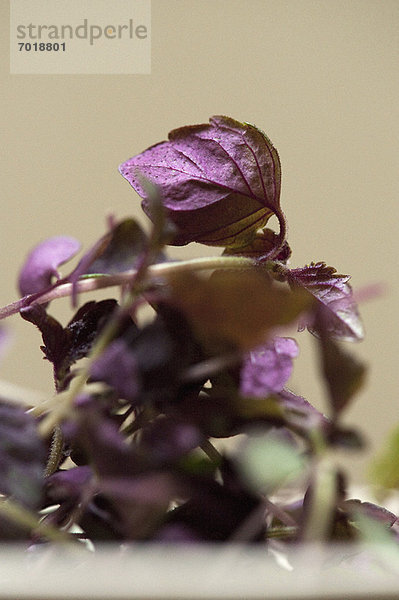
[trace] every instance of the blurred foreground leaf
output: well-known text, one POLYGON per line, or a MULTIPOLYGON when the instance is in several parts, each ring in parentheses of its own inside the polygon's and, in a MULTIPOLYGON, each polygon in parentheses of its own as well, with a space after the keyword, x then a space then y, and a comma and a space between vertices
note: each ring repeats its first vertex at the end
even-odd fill
POLYGON ((172 289, 171 302, 185 314, 199 339, 206 345, 230 343, 243 350, 248 350, 263 343, 273 328, 293 322, 311 303, 311 298, 300 290, 291 292, 281 286, 273 285, 267 275, 255 270, 237 272, 219 271, 208 279, 203 279, 191 273, 186 272, 169 279, 172 289))
POLYGON ((372 483, 385 490, 392 489, 399 489, 399 425, 391 432, 386 447, 377 456, 372 462, 369 471, 369 477, 372 483))

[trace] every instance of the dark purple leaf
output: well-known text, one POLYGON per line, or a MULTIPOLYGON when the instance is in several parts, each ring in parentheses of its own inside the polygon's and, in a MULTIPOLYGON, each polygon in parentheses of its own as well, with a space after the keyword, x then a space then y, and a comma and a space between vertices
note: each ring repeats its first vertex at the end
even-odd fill
POLYGON ((91 378, 95 381, 103 381, 115 389, 120 397, 130 402, 136 401, 141 388, 141 381, 140 374, 138 370, 136 358, 132 350, 124 339, 116 339, 108 345, 104 352, 97 358, 91 368, 90 372, 91 378))
POLYGON ((327 335, 317 327, 320 334, 320 355, 321 367, 334 415, 340 413, 348 404, 357 391, 361 388, 365 381, 366 369, 365 365, 353 355, 346 351, 334 340, 327 335))
MULTIPOLYGON (((135 219, 125 219, 112 227, 112 229, 99 239, 88 252, 84 255, 74 271, 68 276, 68 280, 73 283, 81 276, 87 274, 113 274, 136 268, 139 259, 145 251, 148 244, 148 238, 146 234, 142 229, 135 219)), ((163 259, 160 254, 159 260, 163 259)))
MULTIPOLYGON (((72 444, 77 444, 83 447, 96 475, 96 488, 108 503, 106 514, 108 525, 123 539, 145 539, 152 536, 159 526, 172 500, 187 495, 178 479, 170 470, 176 461, 196 447, 202 437, 193 427, 183 422, 176 422, 166 418, 161 418, 145 427, 133 442, 128 441, 115 423, 100 413, 95 405, 79 409, 77 427, 72 444), (116 515, 116 520, 111 515, 116 515)), ((98 510, 93 514, 94 507, 92 505, 79 523, 86 531, 103 520, 98 510)))
POLYGON ((12 497, 17 501, 28 508, 37 508, 41 500, 44 478, 44 470, 46 453, 43 442, 38 434, 34 418, 21 407, 0 401, 0 493, 12 497))
POLYGON ((81 412, 79 429, 75 435, 80 445, 85 448, 91 463, 100 479, 114 480, 119 479, 125 480, 140 475, 145 472, 155 471, 172 465, 182 457, 198 447, 203 441, 204 437, 195 426, 178 419, 173 419, 169 417, 159 417, 145 427, 140 432, 140 439, 133 444, 129 444, 119 430, 117 425, 108 418, 100 415, 96 410, 91 409, 81 412))
POLYGON ((104 248, 102 252, 98 254, 87 270, 87 273, 93 273, 110 274, 124 271, 135 268, 138 259, 145 249, 148 242, 147 236, 135 219, 126 219, 116 225, 113 229, 108 243, 104 248))
POLYGON ((112 535, 113 528, 109 525, 110 514, 96 509, 96 495, 98 498, 98 483, 95 478, 92 469, 88 466, 80 466, 55 473, 47 479, 45 505, 50 506, 58 505, 55 511, 53 509, 46 517, 46 522, 59 527, 68 527, 76 523, 82 526, 85 533, 93 539, 117 539, 116 535, 112 535), (96 535, 99 529, 109 531, 109 536, 96 535), (87 526, 89 521, 93 527, 88 532, 82 524, 83 520, 87 526), (98 524, 98 528, 94 527, 93 520, 98 524))
POLYGON ((263 540, 266 528, 260 499, 246 489, 238 481, 237 486, 223 485, 209 478, 197 478, 190 481, 191 493, 191 499, 169 512, 165 527, 176 526, 183 529, 189 536, 208 542, 219 542, 228 540, 235 536, 237 541, 258 541, 263 540))
MULTIPOLYGON (((103 235, 85 254, 79 262, 77 266, 68 277, 68 281, 74 285, 73 296, 72 294, 73 303, 76 304, 76 284, 79 278, 85 275, 92 274, 112 274, 129 270, 135 268, 146 249, 148 245, 148 240, 147 236, 135 219, 126 219, 116 224, 112 223, 110 231, 103 235)), ((163 260, 163 256, 159 255, 159 261, 163 260)))
POLYGON ((72 499, 75 501, 79 500, 85 493, 87 491, 87 487, 92 484, 93 476, 93 472, 89 466, 80 466, 61 471, 59 471, 50 476, 47 480, 47 498, 54 504, 59 504, 72 499))
POLYGON ((240 391, 244 396, 265 397, 281 391, 291 375, 293 367, 293 359, 297 356, 299 351, 297 344, 293 338, 287 338, 277 337, 264 345, 256 348, 248 353, 244 360, 241 371, 240 391))
POLYGON ((101 494, 97 494, 86 506, 79 516, 78 523, 88 538, 94 542, 101 542, 120 541, 126 539, 126 532, 124 529, 124 523, 117 511, 110 500, 101 494))
POLYGON ((278 153, 266 135, 254 126, 223 116, 215 116, 210 119, 210 123, 179 128, 169 133, 169 140, 155 145, 127 161, 119 167, 121 173, 143 199, 142 207, 150 218, 147 194, 140 180, 141 174, 158 186, 169 218, 177 226, 177 233, 172 242, 176 245, 182 245, 194 241, 220 246, 243 246, 253 238, 257 229, 262 228, 274 213, 278 216, 281 228, 284 222, 279 205, 281 171, 278 153))
POLYGON ((134 477, 123 477, 119 478, 115 477, 102 478, 99 482, 99 489, 105 495, 120 499, 133 501, 151 507, 160 506, 165 511, 171 501, 177 494, 177 485, 173 478, 167 472, 155 471, 144 474, 141 474, 134 477))
POLYGON ((116 515, 122 539, 135 540, 147 540, 153 538, 163 521, 171 502, 181 495, 181 486, 176 485, 175 479, 171 474, 164 472, 149 472, 135 477, 125 478, 100 479, 100 487, 103 495, 108 501, 116 515))
POLYGON ((158 308, 159 313, 153 322, 145 326, 131 342, 131 349, 134 353, 142 384, 142 389, 140 401, 145 404, 155 404, 162 406, 171 402, 176 402, 184 386, 182 377, 187 367, 202 359, 202 352, 192 333, 191 329, 184 315, 173 307, 159 303, 158 308))
MULTIPOLYGON (((70 342, 68 334, 59 322, 54 318, 47 314, 45 308, 41 305, 35 303, 25 308, 21 309, 20 314, 22 318, 34 324, 40 331, 42 335, 43 345, 41 347, 46 359, 52 363, 54 368, 54 373, 56 380, 60 381, 66 373, 62 374, 64 363, 70 342)), ((65 364, 66 371, 69 365, 65 364)))
POLYGON ((63 236, 57 236, 48 239, 36 246, 29 254, 20 272, 18 282, 19 290, 22 296, 39 292, 50 286, 54 277, 58 279, 60 278, 58 267, 71 259, 79 250, 81 246, 77 240, 71 237, 63 236))
POLYGON ((26 320, 36 325, 42 334, 43 344, 41 348, 47 358, 54 366, 55 379, 59 384, 63 384, 65 377, 68 373, 71 365, 88 354, 96 337, 115 309, 117 302, 111 299, 98 302, 92 301, 82 306, 65 328, 54 318, 47 314, 43 306, 35 303, 21 310, 21 316, 26 320))
POLYGON ((240 399, 237 389, 233 389, 224 393, 222 389, 210 390, 208 394, 203 392, 195 399, 189 397, 180 402, 179 407, 181 413, 187 421, 195 424, 206 437, 224 438, 243 433, 253 426, 259 425, 263 427, 272 426, 281 426, 285 424, 284 413, 281 409, 277 399, 254 399, 250 398, 240 399))
POLYGON ((277 396, 280 406, 284 409, 284 413, 287 423, 292 425, 293 424, 300 427, 304 433, 305 436, 307 431, 313 431, 317 428, 321 427, 326 428, 330 428, 330 422, 327 417, 320 412, 304 398, 293 393, 287 389, 283 389, 277 396))
POLYGON ((148 462, 146 456, 138 461, 135 453, 125 440, 117 425, 110 419, 101 414, 95 406, 80 407, 79 418, 72 441, 73 446, 77 445, 84 450, 91 466, 99 478, 111 477, 118 478, 132 477, 143 471, 148 462))
POLYGON ((110 344, 92 366, 91 377, 97 381, 103 381, 115 389, 120 398, 142 405, 156 403, 165 404, 176 401, 180 388, 184 385, 183 376, 185 369, 201 357, 200 350, 183 315, 170 307, 161 304, 157 307, 160 312, 155 319, 140 330, 132 323, 122 334, 110 344))
MULTIPOLYGON (((356 304, 353 297, 352 289, 348 282, 350 276, 337 274, 335 269, 328 266, 323 262, 313 263, 307 266, 287 271, 287 277, 289 282, 294 288, 299 286, 307 290, 324 309, 325 328, 329 335, 343 340, 354 341, 361 340, 364 334, 362 325, 356 304)), ((314 327, 313 317, 303 324, 313 333, 317 333, 314 327)))
POLYGON ((154 420, 151 425, 143 430, 140 448, 140 452, 144 451, 148 453, 156 465, 161 466, 171 463, 198 447, 204 442, 204 437, 195 426, 182 420, 162 416, 154 420))
POLYGON ((172 524, 174 523, 164 525, 155 536, 155 541, 168 544, 189 543, 197 543, 201 541, 200 537, 196 534, 187 526, 183 524, 172 524))
POLYGON ((68 354, 68 359, 71 364, 77 360, 86 356, 89 352, 94 341, 106 323, 113 314, 117 306, 117 301, 113 299, 107 299, 98 302, 92 301, 88 302, 80 308, 66 327, 70 340, 70 346, 68 354))

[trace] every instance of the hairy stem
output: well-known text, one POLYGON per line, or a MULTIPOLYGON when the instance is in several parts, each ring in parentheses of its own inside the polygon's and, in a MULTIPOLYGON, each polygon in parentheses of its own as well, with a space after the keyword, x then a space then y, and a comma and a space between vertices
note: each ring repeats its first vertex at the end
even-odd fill
POLYGON ((58 466, 61 462, 64 442, 64 440, 61 428, 58 425, 54 430, 49 454, 47 462, 44 473, 45 478, 51 475, 57 470, 58 466))
MULTIPOLYGON (((252 259, 245 257, 209 257, 197 258, 184 261, 155 264, 148 267, 144 281, 148 285, 153 280, 159 277, 166 277, 182 271, 193 271, 219 269, 238 269, 255 267, 256 263, 252 259)), ((0 308, 0 320, 17 313, 23 308, 34 302, 41 304, 47 303, 58 298, 71 296, 75 285, 71 283, 60 283, 41 295, 27 296, 0 308)), ((75 284, 77 293, 85 293, 109 287, 129 285, 138 273, 136 269, 110 275, 85 276, 75 284)))
POLYGON ((266 533, 266 537, 271 538, 284 539, 294 537, 298 534, 299 528, 296 526, 282 526, 280 527, 273 527, 268 529, 266 533))
POLYGON ((277 237, 276 244, 272 250, 266 254, 258 258, 259 262, 270 261, 276 257, 282 248, 286 240, 287 229, 286 220, 283 212, 279 209, 278 211, 273 211, 278 220, 279 224, 279 233, 277 237))

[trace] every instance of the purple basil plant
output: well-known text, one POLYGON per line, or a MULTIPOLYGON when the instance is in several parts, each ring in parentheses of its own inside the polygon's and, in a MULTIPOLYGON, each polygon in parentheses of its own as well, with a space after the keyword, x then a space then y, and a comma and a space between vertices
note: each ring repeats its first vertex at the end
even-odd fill
POLYGON ((380 507, 348 498, 346 473, 327 460, 338 449, 360 449, 364 442, 359 432, 342 425, 342 414, 364 381, 365 366, 349 352, 347 342, 362 340, 363 329, 348 277, 321 261, 294 268, 288 267, 291 251, 286 238, 286 219, 280 205, 280 157, 268 137, 256 127, 224 116, 215 116, 206 124, 182 127, 171 132, 167 141, 156 144, 120 165, 119 171, 142 199, 142 209, 152 223, 148 234, 135 219, 108 222, 108 230, 63 277, 58 267, 74 258, 81 244, 71 237, 52 237, 31 250, 19 274, 20 299, 0 310, 1 318, 17 313, 38 328, 42 339, 41 351, 52 367, 55 396, 36 406, 19 406, 4 399, 0 401, 0 539, 35 544, 60 540, 89 540, 94 545, 103 541, 276 543, 357 540, 365 519, 375 520, 396 541, 397 521, 395 515, 380 507), (306 329, 313 333, 328 399, 328 411, 324 415, 287 386, 298 351, 298 340, 306 329), (167 257, 170 247, 194 242, 222 248, 214 257, 177 261, 167 257), (73 315, 66 326, 51 316, 51 302, 70 295, 73 315), (116 298, 81 303, 82 295, 103 288, 117 289, 116 298), (272 216, 278 218, 278 233, 266 226, 272 216), (152 318, 142 320, 142 305, 150 306, 152 318), (235 439, 235 444, 219 443, 227 438, 235 439))

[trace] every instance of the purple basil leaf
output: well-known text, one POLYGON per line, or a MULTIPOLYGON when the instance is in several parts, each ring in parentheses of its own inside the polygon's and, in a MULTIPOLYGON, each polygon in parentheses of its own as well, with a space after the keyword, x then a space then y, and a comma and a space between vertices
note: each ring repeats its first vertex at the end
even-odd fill
POLYGON ((259 512, 260 504, 260 499, 245 488, 238 481, 237 486, 223 485, 209 478, 204 477, 191 480, 191 499, 169 512, 165 526, 178 526, 189 532, 194 537, 206 542, 217 542, 226 541, 236 534, 241 527, 244 538, 237 541, 259 541, 264 539, 265 527, 263 512, 259 512), (252 518, 251 527, 246 531, 245 524, 252 518))
POLYGON ((369 502, 364 502, 357 499, 351 499, 344 501, 343 506, 350 512, 357 513, 361 512, 365 516, 380 522, 385 525, 389 528, 393 526, 397 521, 397 516, 393 513, 385 508, 369 502))
POLYGON ((54 504, 62 504, 66 502, 70 503, 72 501, 78 503, 83 496, 87 494, 88 489, 92 486, 93 480, 93 472, 89 466, 80 466, 56 472, 47 479, 46 484, 46 494, 49 505, 54 504))
POLYGON ((138 260, 146 249, 148 242, 148 237, 135 219, 125 219, 113 227, 111 231, 104 235, 82 259, 73 275, 96 274, 112 274, 129 270, 135 268, 138 260))
POLYGON ((279 401, 283 408, 289 413, 291 413, 291 417, 296 416, 300 418, 300 424, 303 428, 307 424, 307 429, 312 429, 321 425, 328 427, 330 423, 328 419, 303 397, 297 395, 286 389, 283 389, 278 395, 279 401), (306 422, 302 422, 304 418, 306 422))
POLYGON ((200 353, 197 345, 193 338, 189 327, 183 315, 171 308, 160 304, 157 308, 160 312, 155 319, 140 330, 132 323, 119 338, 115 339, 93 365, 90 376, 97 381, 103 381, 115 389, 121 398, 133 403, 138 402, 142 404, 158 402, 163 404, 175 400, 182 383, 182 375, 187 367, 200 358, 200 353))
MULTIPOLYGON (((347 341, 357 341, 362 339, 364 335, 363 328, 355 301, 353 297, 352 289, 348 282, 350 276, 337 274, 335 269, 328 266, 323 262, 313 263, 302 268, 291 269, 287 273, 288 281, 294 287, 302 287, 310 293, 324 309, 325 327, 328 335, 347 341)), ((311 317, 308 322, 304 323, 312 333, 316 333, 313 320, 311 317)))
POLYGON ((141 389, 141 381, 136 359, 134 353, 124 339, 116 339, 108 345, 104 352, 97 358, 91 368, 90 372, 91 378, 95 381, 102 381, 113 387, 120 397, 130 402, 135 402, 141 389))
POLYGON ((99 487, 102 493, 125 500, 132 500, 144 505, 155 506, 159 505, 165 509, 167 508, 172 498, 177 495, 177 488, 176 483, 173 478, 167 473, 158 471, 141 474, 135 477, 125 478, 116 478, 112 477, 101 479, 99 483, 99 487))
MULTIPOLYGON (((193 428, 182 423, 182 429, 177 423, 175 429, 167 419, 164 423, 150 424, 144 440, 142 436, 131 444, 127 441, 117 425, 98 411, 97 407, 93 405, 79 410, 74 443, 80 444, 85 451, 96 476, 96 485, 102 496, 108 504, 106 512, 108 525, 121 539, 147 539, 156 532, 173 498, 186 496, 175 475, 166 470, 167 466, 192 449, 200 438, 193 435, 193 428), (116 522, 111 515, 117 515, 116 522)), ((79 522, 86 532, 92 531, 94 516, 91 512, 96 508, 91 506, 79 522)), ((96 527, 102 519, 97 510, 95 516, 96 527)))
POLYGON ((155 320, 139 330, 133 323, 126 330, 121 337, 115 339, 95 362, 91 369, 91 377, 96 381, 103 381, 115 389, 120 397, 130 402, 134 402, 140 399, 140 403, 152 402, 161 399, 165 401, 174 397, 179 383, 179 377, 182 370, 187 364, 185 360, 190 353, 184 333, 188 331, 183 318, 175 318, 168 324, 163 317, 158 316, 155 320))
POLYGON ((118 513, 110 500, 101 494, 97 494, 88 504, 82 513, 79 518, 78 523, 90 540, 94 542, 99 542, 120 541, 126 539, 125 524, 118 513))
POLYGON ((89 466, 80 466, 56 472, 46 480, 46 494, 44 506, 51 506, 58 505, 55 511, 53 509, 46 517, 46 522, 59 527, 66 527, 76 522, 76 517, 80 516, 85 507, 90 501, 93 495, 96 491, 95 479, 92 471, 89 466))
POLYGON ((70 338, 70 345, 67 357, 70 364, 72 364, 79 359, 85 357, 90 351, 94 341, 106 323, 113 314, 117 306, 117 301, 113 299, 107 299, 98 302, 91 301, 82 306, 77 312, 65 328, 70 338))
POLYGON ((126 441, 117 424, 101 413, 95 405, 89 404, 79 407, 77 415, 78 419, 71 441, 73 447, 77 446, 85 452, 91 466, 99 478, 117 478, 134 477, 148 468, 149 460, 147 456, 139 456, 126 441))
POLYGON ((285 425, 284 414, 279 405, 277 399, 270 399, 246 398, 240 399, 237 389, 233 388, 225 391, 221 389, 215 391, 211 390, 209 394, 203 392, 195 399, 189 396, 179 403, 180 411, 188 422, 193 423, 206 437, 223 438, 230 437, 245 432, 252 427, 258 425, 265 428, 269 426, 280 426, 285 425))
POLYGON ((145 326, 137 335, 133 334, 133 338, 129 343, 130 349, 134 354, 142 385, 140 397, 140 402, 144 404, 151 403, 162 405, 176 401, 183 389, 182 377, 186 368, 202 359, 202 353, 183 314, 171 307, 158 303, 158 314, 154 321, 145 326))
MULTIPOLYGON (((148 245, 148 240, 147 236, 135 219, 126 219, 116 224, 112 225, 111 229, 98 240, 84 255, 79 262, 77 266, 69 275, 67 279, 74 287, 72 298, 74 306, 76 303, 76 283, 81 276, 91 274, 111 274, 121 272, 135 268, 146 249, 148 245)), ((164 259, 160 254, 159 261, 164 259)))
POLYGON ((48 239, 36 246, 29 254, 20 272, 18 283, 19 290, 22 296, 42 291, 51 285, 53 277, 60 278, 58 267, 71 259, 79 250, 81 246, 77 240, 71 237, 65 236, 57 236, 48 239))
POLYGON ((194 241, 220 246, 241 246, 251 240, 259 228, 263 227, 273 214, 277 214, 281 227, 283 219, 279 205, 281 171, 278 153, 266 135, 254 126, 223 116, 215 116, 206 124, 182 127, 169 133, 169 140, 155 145, 127 161, 119 167, 121 173, 143 199, 142 206, 147 215, 151 218, 147 194, 139 178, 143 176, 159 187, 168 218, 177 228, 177 233, 171 243, 181 245, 194 241))
POLYGON ((204 437, 200 432, 198 428, 191 424, 172 418, 162 416, 157 419, 148 427, 143 430, 141 441, 141 451, 146 450, 148 454, 157 466, 163 466, 180 458, 201 445, 204 441, 204 437))
POLYGON ((36 325, 42 334, 43 344, 41 348, 46 358, 53 364, 55 378, 58 383, 62 385, 71 365, 88 354, 96 337, 114 310, 117 304, 115 300, 111 299, 98 302, 92 301, 82 306, 65 328, 54 318, 47 314, 43 306, 35 303, 21 310, 20 314, 26 320, 36 325))
POLYGON ((92 541, 99 540, 113 540, 122 538, 115 522, 115 515, 113 511, 108 511, 98 493, 98 483, 91 468, 87 466, 80 466, 63 471, 59 471, 47 479, 46 490, 46 506, 53 506, 59 504, 56 510, 47 515, 46 520, 54 526, 67 527, 75 523, 79 524, 87 535, 92 541))
POLYGON ((243 363, 241 371, 240 391, 244 396, 265 397, 281 391, 291 375, 293 367, 293 360, 298 354, 298 346, 294 339, 290 338, 276 337, 272 341, 249 352, 246 356, 243 363))
POLYGON ((337 414, 344 409, 355 394, 362 386, 364 382, 366 373, 366 366, 353 355, 343 349, 339 343, 332 339, 318 326, 320 353, 321 368, 334 414, 337 414))
POLYGON ((132 443, 128 443, 117 424, 99 412, 98 407, 94 405, 79 409, 77 428, 72 439, 72 445, 79 445, 85 450, 91 464, 100 480, 127 480, 152 471, 157 471, 170 466, 197 447, 203 442, 203 436, 195 426, 178 419, 163 416, 156 419, 141 430, 139 439, 132 443))
POLYGON ((112 231, 112 236, 108 244, 103 251, 90 266, 86 273, 115 273, 125 271, 134 268, 138 258, 144 250, 147 244, 147 236, 138 223, 133 219, 126 219, 118 224, 112 231))
POLYGON ((100 493, 109 503, 109 512, 114 512, 117 516, 117 524, 120 530, 120 538, 130 540, 148 540, 152 539, 163 522, 171 502, 182 494, 182 487, 177 484, 173 475, 166 472, 147 472, 135 477, 123 478, 104 478, 99 481, 100 493))
POLYGON ((38 507, 41 501, 44 478, 44 470, 46 454, 43 442, 38 434, 35 421, 32 415, 26 413, 22 407, 0 401, 0 493, 12 497, 27 508, 33 509, 38 507))
MULTIPOLYGON (((36 303, 34 303, 25 308, 21 309, 20 314, 22 318, 34 324, 38 328, 42 335, 43 345, 41 347, 46 359, 53 363, 55 379, 62 380, 61 372, 63 368, 66 355, 70 342, 68 334, 56 319, 48 315, 44 307, 36 303)), ((69 368, 66 364, 65 369, 69 368)))
POLYGON ((201 541, 200 537, 191 530, 190 528, 183 524, 172 524, 174 523, 164 525, 155 536, 155 541, 161 543, 172 544, 185 543, 183 544, 192 543, 197 543, 201 541))

